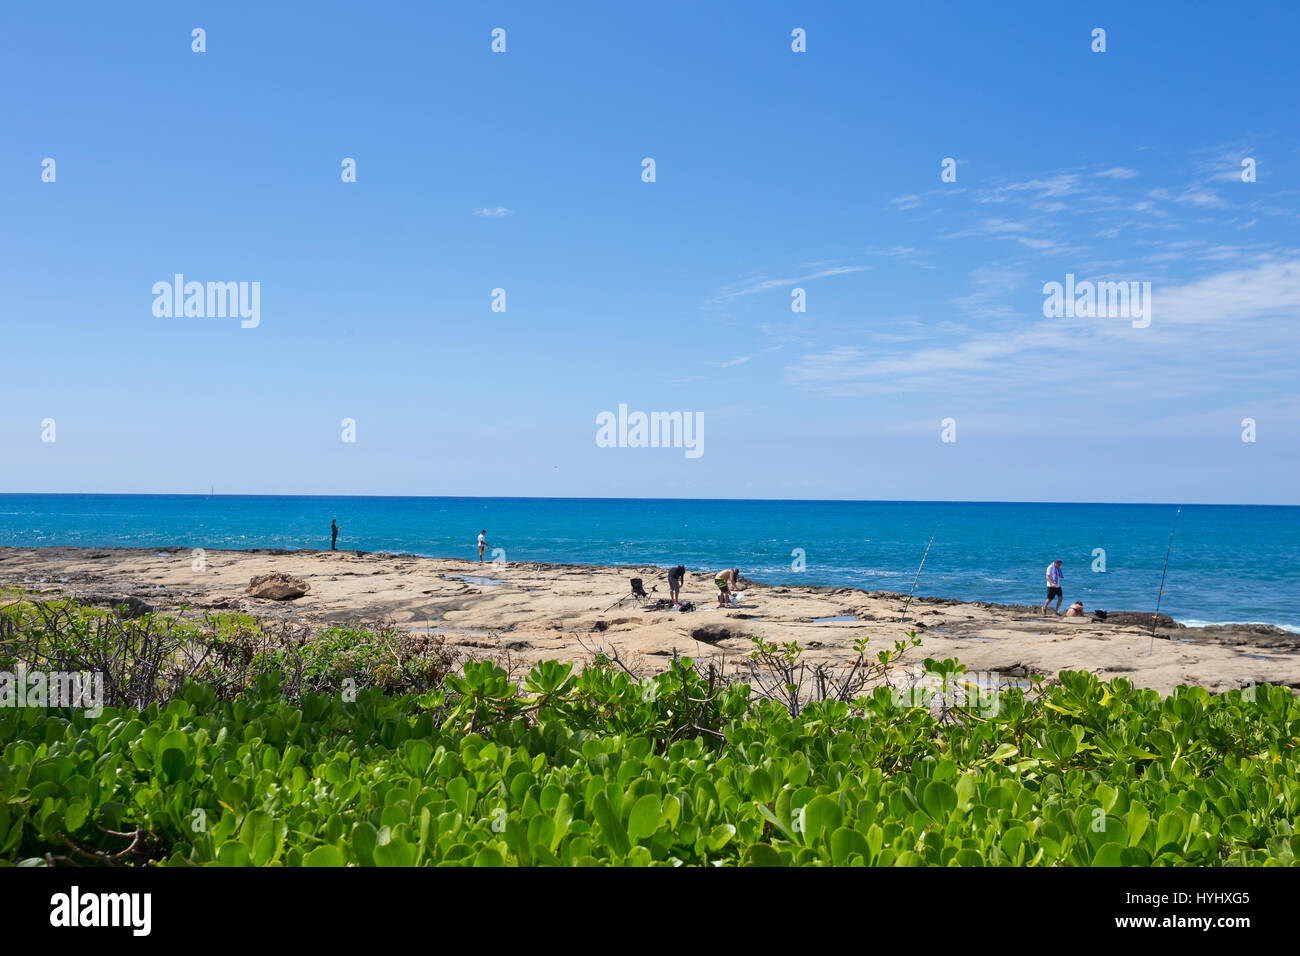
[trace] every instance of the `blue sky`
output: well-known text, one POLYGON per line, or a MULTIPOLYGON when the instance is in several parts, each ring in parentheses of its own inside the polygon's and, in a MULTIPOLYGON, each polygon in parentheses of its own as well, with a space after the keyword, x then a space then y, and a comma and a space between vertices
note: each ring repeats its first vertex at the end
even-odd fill
POLYGON ((1203 3, 1003 4, 342 4, 322 2, 298 12, 251 3, 8 5, 0 12, 0 314, 5 346, 0 388, 0 491, 391 494, 954 499, 1299 503, 1300 131, 1296 124, 1298 14, 1290 4, 1253 4, 1248 13, 1203 3), (704 452, 596 446, 596 415, 618 408, 704 413, 704 452), (188 280, 260 282, 261 320, 155 317, 152 285, 181 272, 188 280), (1066 278, 1152 283, 1152 320, 1043 317, 1043 285, 1066 278), (357 160, 357 182, 340 181, 342 158, 357 160), (791 52, 793 28, 807 30, 807 53, 791 52), (207 52, 191 52, 192 28, 206 29, 207 52), (805 289, 807 312, 791 312, 791 289, 805 289), (490 311, 492 289, 506 289, 507 311, 490 311), (945 157, 957 160, 957 182, 939 179, 945 157), (1106 29, 1106 53, 1091 52, 1093 28, 1106 29), (506 53, 489 49, 495 27, 506 29, 506 53), (642 182, 642 158, 655 158, 657 181, 642 182), (957 442, 940 441, 943 419, 955 419, 957 442), (56 160, 56 182, 41 182, 43 158, 56 160), (1245 157, 1256 160, 1257 182, 1240 180, 1245 157), (356 420, 356 442, 341 441, 342 419, 356 420), (57 441, 42 442, 43 419, 55 419, 57 441), (1240 440, 1246 417, 1256 420, 1257 441, 1240 440))

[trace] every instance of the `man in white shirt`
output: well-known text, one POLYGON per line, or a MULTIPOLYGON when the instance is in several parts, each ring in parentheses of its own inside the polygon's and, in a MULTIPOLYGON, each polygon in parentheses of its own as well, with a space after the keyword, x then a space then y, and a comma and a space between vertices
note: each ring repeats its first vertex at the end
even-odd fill
POLYGON ((480 533, 477 540, 477 544, 479 555, 479 560, 481 564, 484 560, 484 554, 487 544, 485 535, 487 534, 484 528, 480 533))
POLYGON ((1063 598, 1063 594, 1061 586, 1062 576, 1062 560, 1058 559, 1048 565, 1046 572, 1047 596, 1042 608, 1042 613, 1046 612, 1053 598, 1056 598, 1056 614, 1060 616, 1060 609, 1063 598))

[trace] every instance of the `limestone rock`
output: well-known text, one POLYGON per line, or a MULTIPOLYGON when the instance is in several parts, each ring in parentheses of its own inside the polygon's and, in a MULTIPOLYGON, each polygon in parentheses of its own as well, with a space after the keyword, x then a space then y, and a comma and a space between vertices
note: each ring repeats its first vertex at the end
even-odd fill
POLYGON ((251 578, 247 590, 252 597, 281 601, 299 598, 310 590, 310 584, 303 579, 281 572, 273 572, 268 574, 258 575, 251 578))

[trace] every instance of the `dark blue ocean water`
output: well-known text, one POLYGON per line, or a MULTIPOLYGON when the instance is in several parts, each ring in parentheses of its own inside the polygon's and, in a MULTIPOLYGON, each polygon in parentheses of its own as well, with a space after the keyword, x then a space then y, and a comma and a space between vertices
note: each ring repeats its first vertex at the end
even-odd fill
MULTIPOLYGON (((0 546, 34 547, 58 545, 149 547, 169 545, 210 548, 328 548, 330 519, 339 520, 341 548, 476 559, 475 538, 482 528, 503 560, 570 563, 684 565, 698 572, 736 565, 753 580, 908 591, 932 533, 936 536, 916 589, 919 595, 1037 604, 1044 598, 1044 571, 1051 558, 1063 558, 1066 604, 1080 598, 1088 609, 1153 610, 1175 508, 1169 505, 1101 504, 470 498, 40 495, 0 495, 0 546), (795 549, 802 549, 807 567, 797 571, 795 549), (1095 550, 1104 549, 1105 571, 1100 566, 1095 550)), ((1300 631, 1296 594, 1300 578, 1300 507, 1196 505, 1184 507, 1177 526, 1161 610, 1186 623, 1267 622, 1300 631)))

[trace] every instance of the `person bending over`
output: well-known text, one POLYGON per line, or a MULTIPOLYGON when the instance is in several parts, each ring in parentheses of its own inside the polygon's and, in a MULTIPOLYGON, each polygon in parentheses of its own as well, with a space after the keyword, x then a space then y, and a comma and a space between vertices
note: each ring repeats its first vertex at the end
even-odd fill
POLYGON ((739 577, 738 568, 732 568, 719 572, 715 577, 715 585, 719 588, 718 606, 729 606, 731 602, 732 590, 737 584, 739 577))
POLYGON ((667 577, 671 604, 675 606, 680 606, 680 591, 683 583, 686 570, 685 566, 679 565, 669 569, 667 577))

